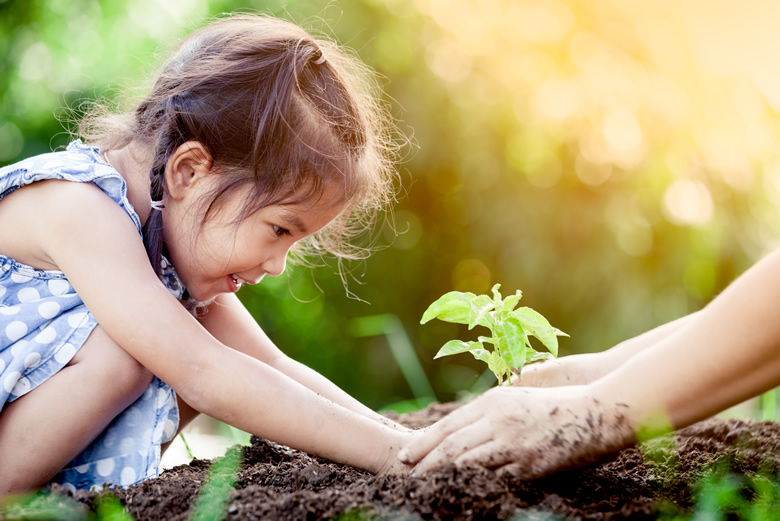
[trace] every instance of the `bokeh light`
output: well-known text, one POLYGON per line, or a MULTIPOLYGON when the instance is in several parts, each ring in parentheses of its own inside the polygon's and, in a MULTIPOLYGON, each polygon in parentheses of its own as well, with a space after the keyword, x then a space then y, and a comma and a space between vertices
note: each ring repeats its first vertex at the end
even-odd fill
POLYGON ((601 350, 642 331, 702 307, 742 271, 780 243, 780 70, 775 63, 780 50, 775 27, 780 5, 770 0, 743 3, 696 0, 643 2, 569 0, 341 0, 329 3, 214 0, 151 1, 42 0, 0 4, 0 163, 63 146, 69 138, 58 118, 71 129, 74 115, 64 109, 101 96, 126 106, 142 91, 165 48, 209 17, 236 10, 258 10, 287 18, 333 36, 379 72, 387 105, 408 139, 399 168, 402 184, 395 212, 368 241, 384 246, 369 260, 340 273, 335 261, 312 271, 300 267, 240 295, 278 345, 374 407, 410 398, 410 388, 390 361, 386 339, 351 336, 351 320, 368 315, 398 315, 441 399, 450 399, 482 373, 474 359, 431 360, 441 343, 460 333, 453 324, 418 324, 424 308, 450 289, 485 293, 497 282, 507 292, 522 289, 524 300, 572 337, 561 341, 561 354, 601 350))

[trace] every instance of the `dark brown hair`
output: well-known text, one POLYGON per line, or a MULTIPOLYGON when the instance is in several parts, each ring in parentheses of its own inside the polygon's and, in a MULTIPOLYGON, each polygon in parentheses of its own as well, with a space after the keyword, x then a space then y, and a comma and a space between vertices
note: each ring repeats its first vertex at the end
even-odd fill
MULTIPOLYGON (((344 204, 346 209, 334 222, 301 244, 297 253, 300 258, 312 251, 332 253, 340 259, 365 258, 369 249, 349 244, 349 239, 366 229, 375 214, 394 199, 394 129, 379 98, 374 77, 363 64, 326 39, 316 39, 292 23, 258 14, 219 18, 184 39, 163 66, 150 92, 129 112, 115 115, 104 109, 94 110, 80 123, 79 136, 106 151, 134 143, 149 151, 153 200, 161 200, 166 189, 163 172, 169 156, 183 143, 195 139, 207 148, 223 181, 204 206, 204 219, 219 208, 224 197, 250 187, 240 215, 247 216, 267 205, 320 199, 327 188, 340 187, 335 204, 344 204)), ((159 274, 163 248, 161 212, 153 210, 144 227, 144 242, 152 265, 159 274)))

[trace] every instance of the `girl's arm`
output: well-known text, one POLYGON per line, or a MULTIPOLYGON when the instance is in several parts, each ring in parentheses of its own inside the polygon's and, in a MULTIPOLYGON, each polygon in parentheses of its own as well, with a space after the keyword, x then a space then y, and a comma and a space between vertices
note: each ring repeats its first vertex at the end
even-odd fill
POLYGON ((621 449, 636 439, 659 433, 665 425, 680 428, 702 419, 780 384, 780 322, 777 318, 780 295, 780 252, 775 252, 755 265, 681 328, 660 339, 602 378, 588 385, 542 389, 508 387, 492 390, 434 425, 426 434, 403 450, 401 456, 406 463, 418 463, 416 473, 451 461, 501 467, 528 479, 598 459, 603 454, 621 449))
POLYGON ((314 370, 290 358, 277 348, 234 294, 222 294, 209 307, 207 312, 200 320, 201 324, 219 341, 267 364, 318 394, 350 410, 389 427, 403 431, 407 429, 377 413, 364 405, 314 370))
POLYGON ((42 223, 31 228, 32 240, 43 246, 48 262, 62 270, 104 330, 136 360, 175 389, 187 403, 206 414, 251 433, 327 458, 377 472, 401 468, 394 456, 400 444, 411 436, 355 413, 313 392, 265 363, 226 346, 209 334, 165 289, 152 270, 137 231, 122 209, 91 184, 45 181, 19 191, 37 189, 36 204, 28 213, 42 223))
POLYGON ((513 375, 512 385, 527 387, 546 387, 587 384, 596 380, 609 373, 640 352, 666 338, 692 322, 698 311, 653 329, 643 334, 622 342, 603 352, 572 355, 539 363, 531 364, 522 368, 522 378, 513 375))

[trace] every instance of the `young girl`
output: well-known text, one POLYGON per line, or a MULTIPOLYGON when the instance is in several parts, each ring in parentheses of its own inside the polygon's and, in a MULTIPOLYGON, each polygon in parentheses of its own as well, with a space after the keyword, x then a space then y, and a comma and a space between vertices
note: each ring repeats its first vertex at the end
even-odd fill
POLYGON ((254 434, 377 473, 403 470, 395 454, 412 434, 360 404, 323 377, 283 355, 266 336, 234 295, 240 287, 283 272, 288 251, 296 244, 343 256, 350 253, 339 241, 361 222, 354 216, 379 207, 392 197, 387 132, 382 113, 361 82, 358 66, 330 43, 316 40, 292 24, 258 15, 222 18, 186 38, 165 65, 150 92, 131 113, 88 118, 81 138, 63 151, 37 156, 0 170, 0 495, 36 488, 52 480, 80 489, 107 483, 127 486, 158 474, 161 446, 200 412, 254 434))

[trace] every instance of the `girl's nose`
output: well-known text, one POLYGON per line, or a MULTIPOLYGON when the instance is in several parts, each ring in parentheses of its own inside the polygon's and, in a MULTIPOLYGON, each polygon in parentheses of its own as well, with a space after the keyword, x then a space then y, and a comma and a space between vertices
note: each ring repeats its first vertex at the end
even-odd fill
POLYGON ((263 268, 264 272, 273 277, 281 275, 284 271, 286 266, 287 251, 286 250, 280 254, 275 254, 269 257, 263 264, 263 268))

